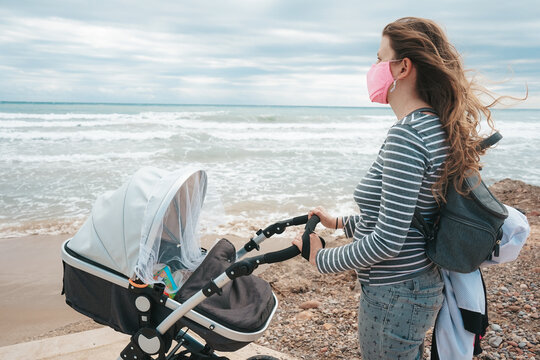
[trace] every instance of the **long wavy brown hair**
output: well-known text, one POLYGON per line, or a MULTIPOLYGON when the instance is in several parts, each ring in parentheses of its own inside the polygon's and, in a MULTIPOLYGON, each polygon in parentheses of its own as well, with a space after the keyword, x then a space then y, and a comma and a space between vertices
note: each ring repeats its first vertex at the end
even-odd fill
POLYGON ((463 184, 465 177, 479 172, 480 164, 480 157, 486 150, 479 150, 479 144, 483 139, 478 132, 481 119, 485 118, 491 129, 495 130, 490 109, 504 97, 496 97, 473 79, 467 79, 460 54, 449 41, 440 26, 431 20, 406 16, 389 24, 383 29, 383 34, 389 37, 391 46, 396 54, 396 59, 409 58, 417 70, 417 79, 416 88, 421 99, 431 105, 438 114, 447 136, 447 141, 450 149, 439 180, 432 186, 432 192, 437 202, 445 202, 446 187, 452 182, 458 192, 464 195, 463 184), (483 94, 492 99, 490 104, 484 105, 479 98, 483 94))

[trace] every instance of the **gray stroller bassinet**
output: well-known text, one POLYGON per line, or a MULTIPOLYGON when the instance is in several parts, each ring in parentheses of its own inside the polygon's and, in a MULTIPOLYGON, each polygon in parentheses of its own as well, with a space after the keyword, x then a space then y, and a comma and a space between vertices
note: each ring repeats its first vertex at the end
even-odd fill
MULTIPOLYGON (((63 289, 68 305, 97 322, 132 336, 131 341, 121 353, 119 359, 219 359, 213 351, 235 351, 260 337, 268 327, 279 304, 268 283, 251 274, 261 264, 283 261, 300 254, 296 247, 241 260, 246 253, 274 234, 283 232, 287 226, 307 224, 307 215, 279 222, 260 231, 239 251, 226 239, 219 240, 207 253, 199 245, 196 231, 198 218, 206 192, 207 174, 200 169, 186 169, 173 172, 147 167, 139 170, 121 188, 98 197, 89 217, 73 238, 67 240, 61 248, 64 268, 63 289), (206 341, 204 345, 188 334, 190 329, 206 341)), ((309 243, 309 233, 317 225, 318 219, 313 216, 303 237, 309 243)))

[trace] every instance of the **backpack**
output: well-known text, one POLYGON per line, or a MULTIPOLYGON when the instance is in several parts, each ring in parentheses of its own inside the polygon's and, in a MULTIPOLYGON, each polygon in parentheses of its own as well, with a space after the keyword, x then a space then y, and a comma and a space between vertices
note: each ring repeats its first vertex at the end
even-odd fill
MULTIPOLYGON (((447 187, 446 203, 441 206, 438 216, 432 227, 427 223, 417 207, 411 224, 422 233, 426 240, 426 254, 431 261, 446 270, 464 273, 469 273, 479 268, 481 263, 492 258, 492 255, 499 256, 499 245, 502 238, 502 226, 508 215, 508 211, 504 206, 489 190, 485 183, 476 174, 466 178, 462 188, 468 192, 467 196, 460 195, 451 184, 447 187)), ((491 146, 502 138, 501 134, 497 132, 486 139, 480 144, 481 150, 491 146)))

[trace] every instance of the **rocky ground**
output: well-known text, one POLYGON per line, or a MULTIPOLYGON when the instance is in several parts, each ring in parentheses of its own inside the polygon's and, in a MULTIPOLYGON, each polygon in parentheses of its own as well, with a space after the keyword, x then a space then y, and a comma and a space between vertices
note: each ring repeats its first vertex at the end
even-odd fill
MULTIPOLYGON (((273 265, 260 276, 271 284, 280 302, 276 315, 271 326, 257 342, 262 345, 290 354, 301 359, 360 359, 357 343, 357 307, 359 302, 360 290, 354 272, 326 275, 321 275, 301 257, 286 262, 273 265)), ((540 217, 540 187, 528 185, 520 181, 504 180, 489 187, 503 203, 516 207, 526 213, 531 226, 531 234, 518 259, 511 263, 485 268, 484 273, 487 289, 489 317, 491 324, 483 341, 483 353, 475 359, 540 359, 540 217)), ((333 233, 321 231, 321 235, 329 240, 329 246, 337 246, 348 241, 342 236, 334 237, 333 233)), ((426 340, 426 358, 429 358, 431 333, 426 340)))

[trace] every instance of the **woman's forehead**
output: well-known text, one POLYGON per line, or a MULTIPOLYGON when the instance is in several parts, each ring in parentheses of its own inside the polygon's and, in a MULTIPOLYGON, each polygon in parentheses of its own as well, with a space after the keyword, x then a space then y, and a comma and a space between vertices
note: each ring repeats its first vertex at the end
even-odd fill
POLYGON ((382 57, 389 56, 393 55, 394 52, 390 44, 390 40, 388 36, 383 36, 381 39, 380 46, 377 55, 382 58, 382 57))

